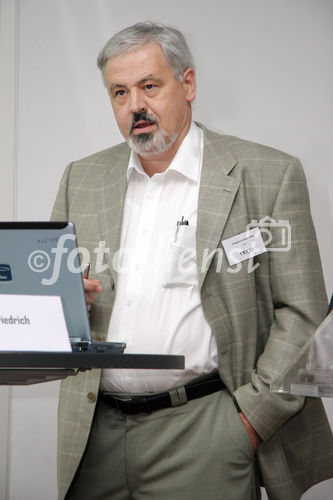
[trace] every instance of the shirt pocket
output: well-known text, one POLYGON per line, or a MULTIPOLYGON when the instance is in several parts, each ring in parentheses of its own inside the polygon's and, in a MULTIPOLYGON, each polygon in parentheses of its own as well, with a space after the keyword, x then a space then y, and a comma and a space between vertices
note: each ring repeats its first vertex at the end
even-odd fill
POLYGON ((166 253, 165 264, 162 281, 162 287, 189 286, 194 286, 198 285, 198 275, 196 259, 196 227, 188 225, 182 225, 177 227, 177 232, 172 236, 166 253))

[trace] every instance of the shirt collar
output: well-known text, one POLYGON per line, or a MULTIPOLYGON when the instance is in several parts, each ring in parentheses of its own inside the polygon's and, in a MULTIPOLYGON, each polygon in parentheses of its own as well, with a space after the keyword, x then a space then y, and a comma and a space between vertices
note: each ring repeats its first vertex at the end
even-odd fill
MULTIPOLYGON (((173 170, 174 171, 178 172, 184 176, 197 183, 199 182, 201 165, 203 142, 203 131, 192 121, 190 128, 174 157, 166 172, 173 170)), ((138 156, 132 149, 130 156, 127 172, 127 180, 128 182, 133 171, 135 171, 140 174, 147 176, 142 166, 138 156)))

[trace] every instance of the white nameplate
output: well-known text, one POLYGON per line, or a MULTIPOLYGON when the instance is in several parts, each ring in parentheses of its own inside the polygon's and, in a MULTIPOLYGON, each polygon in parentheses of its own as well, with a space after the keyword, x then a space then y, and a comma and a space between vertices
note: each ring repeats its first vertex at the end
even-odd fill
POLYGON ((222 241, 223 246, 227 256, 229 264, 233 265, 256 256, 263 253, 267 251, 260 231, 257 227, 244 232, 229 238, 222 241))
POLYGON ((71 348, 70 344, 60 296, 19 295, 3 294, 0 297, 0 351, 60 351, 71 352, 71 348))

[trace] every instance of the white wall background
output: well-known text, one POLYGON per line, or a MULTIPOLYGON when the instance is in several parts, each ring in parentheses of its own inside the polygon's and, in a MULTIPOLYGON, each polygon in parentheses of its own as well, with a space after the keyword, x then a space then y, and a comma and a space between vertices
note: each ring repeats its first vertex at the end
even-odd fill
MULTIPOLYGON (((2 124, 1 132, 4 146, 0 155, 1 175, 5 175, 7 184, 1 184, 6 194, 1 205, 0 219, 45 220, 49 218, 61 175, 68 162, 121 141, 95 62, 98 51, 109 37, 118 30, 141 20, 151 19, 176 25, 186 34, 197 64, 198 95, 194 108, 194 117, 212 129, 269 145, 300 157, 307 175, 314 219, 321 252, 328 293, 333 291, 332 238, 333 196, 332 188, 333 126, 333 2, 329 0, 209 0, 200 3, 189 0, 147 0, 143 2, 106 0, 0 0, 0 63, 8 70, 3 75, 12 75, 13 81, 1 86, 2 124), (13 25, 1 23, 5 15, 13 25)), ((0 477, 7 477, 6 485, 0 483, 0 500, 56 500, 56 414, 58 382, 27 387, 14 387, 12 396, 4 388, 0 418, 0 477), (11 418, 8 427, 8 400, 11 418), (9 471, 6 475, 6 456, 9 471)), ((309 500, 327 500, 333 498, 333 481, 315 487, 303 497, 309 500)), ((330 418, 333 423, 333 400, 325 400, 330 418)))

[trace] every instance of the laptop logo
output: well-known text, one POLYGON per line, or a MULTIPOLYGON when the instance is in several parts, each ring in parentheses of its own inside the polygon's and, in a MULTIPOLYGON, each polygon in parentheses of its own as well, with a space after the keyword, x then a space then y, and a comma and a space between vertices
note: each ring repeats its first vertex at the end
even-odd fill
POLYGON ((7 281, 12 281, 12 277, 11 270, 10 266, 5 264, 0 264, 0 282, 7 281))

